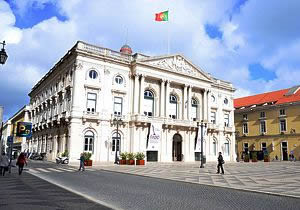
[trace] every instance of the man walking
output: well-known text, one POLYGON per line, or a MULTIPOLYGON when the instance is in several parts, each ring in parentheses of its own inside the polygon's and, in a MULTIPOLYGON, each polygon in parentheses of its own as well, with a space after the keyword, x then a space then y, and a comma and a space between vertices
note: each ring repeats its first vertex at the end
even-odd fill
POLYGON ((81 153, 80 157, 79 161, 80 159, 80 166, 79 171, 81 171, 81 168, 83 172, 85 170, 84 161, 85 159, 83 153, 81 153))
POLYGON ((0 156, 0 175, 4 176, 6 171, 8 171, 9 161, 9 160, 8 156, 4 153, 0 156))
POLYGON ((223 164, 225 163, 221 152, 219 152, 218 160, 218 164, 217 168, 218 170, 217 171, 218 175, 220 172, 220 167, 223 175, 224 173, 223 164))

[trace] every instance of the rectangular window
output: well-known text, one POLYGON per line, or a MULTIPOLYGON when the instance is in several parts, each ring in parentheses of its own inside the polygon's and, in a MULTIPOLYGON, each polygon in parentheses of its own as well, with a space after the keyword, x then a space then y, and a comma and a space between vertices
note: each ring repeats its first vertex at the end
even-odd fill
POLYGON ((266 151, 267 150, 266 143, 267 142, 263 142, 262 141, 261 146, 262 151, 266 151))
POLYGON ((112 151, 115 151, 116 147, 117 147, 117 151, 119 151, 119 143, 120 143, 119 139, 115 139, 113 139, 112 142, 112 151), (117 146, 116 144, 116 140, 117 140, 117 146))
POLYGON ((225 127, 229 127, 229 114, 224 114, 224 125, 225 127))
POLYGON ((244 134, 248 134, 248 125, 249 124, 245 123, 243 125, 243 132, 244 134))
POLYGON ((144 102, 144 115, 147 116, 152 117, 153 115, 153 108, 154 110, 153 103, 153 99, 145 99, 144 102))
POLYGON ((94 141, 93 137, 85 137, 84 151, 89 152, 93 152, 93 141, 94 141))
POLYGON ((195 121, 196 121, 197 117, 197 105, 192 105, 191 116, 192 120, 195 121))
POLYGON ((265 121, 261 121, 260 124, 260 133, 266 133, 266 122, 265 121))
POLYGON ((169 117, 173 119, 177 119, 177 104, 175 103, 170 103, 170 107, 169 111, 170 109, 169 114, 170 112, 169 117))
POLYGON ((217 152, 217 148, 216 141, 213 141, 213 155, 216 156, 217 152))
POLYGON ((123 99, 119 97, 114 97, 114 115, 119 116, 123 115, 122 114, 122 107, 123 99))
POLYGON ((283 119, 281 120, 280 121, 280 132, 285 132, 286 130, 286 121, 287 120, 283 119))
POLYGON ((216 124, 216 112, 211 112, 211 123, 216 124))
POLYGON ((225 146, 224 150, 225 149, 224 153, 226 153, 223 155, 228 156, 229 156, 229 142, 227 142, 223 145, 225 146))
POLYGON ((260 118, 265 118, 266 117, 265 112, 260 112, 260 118))
POLYGON ((248 153, 249 149, 249 144, 248 143, 244 143, 244 152, 248 153))
POLYGON ((91 112, 92 113, 96 112, 96 105, 97 95, 94 93, 88 93, 87 96, 87 112, 91 112))
POLYGON ((248 120, 248 118, 247 114, 243 114, 243 120, 248 120))
POLYGON ((285 109, 280 109, 280 116, 282 116, 287 115, 285 113, 285 109))

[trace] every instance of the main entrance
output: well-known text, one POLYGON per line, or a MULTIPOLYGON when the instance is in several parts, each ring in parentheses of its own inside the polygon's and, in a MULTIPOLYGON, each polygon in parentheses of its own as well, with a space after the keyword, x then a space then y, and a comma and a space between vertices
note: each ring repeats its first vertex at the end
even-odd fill
POLYGON ((172 157, 173 161, 181 161, 183 160, 182 147, 182 139, 181 135, 177 134, 176 133, 173 137, 172 153, 172 157))
POLYGON ((288 159, 287 143, 288 142, 281 142, 282 154, 282 160, 287 161, 288 159))

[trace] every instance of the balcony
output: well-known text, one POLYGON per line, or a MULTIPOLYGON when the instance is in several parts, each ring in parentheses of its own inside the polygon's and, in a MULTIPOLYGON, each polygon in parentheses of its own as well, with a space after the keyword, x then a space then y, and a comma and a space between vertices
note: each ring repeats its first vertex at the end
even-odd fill
POLYGON ((111 114, 111 120, 116 119, 114 118, 121 119, 123 121, 127 121, 125 122, 129 121, 129 119, 128 115, 121 115, 111 114))
POLYGON ((224 127, 224 132, 229 132, 230 133, 235 132, 235 131, 234 127, 224 127))
POLYGON ((83 114, 82 119, 84 124, 87 120, 92 121, 96 121, 98 125, 100 122, 100 117, 99 112, 84 111, 83 114))
POLYGON ((219 127, 217 124, 209 123, 208 123, 208 129, 211 130, 218 130, 218 126, 219 127))

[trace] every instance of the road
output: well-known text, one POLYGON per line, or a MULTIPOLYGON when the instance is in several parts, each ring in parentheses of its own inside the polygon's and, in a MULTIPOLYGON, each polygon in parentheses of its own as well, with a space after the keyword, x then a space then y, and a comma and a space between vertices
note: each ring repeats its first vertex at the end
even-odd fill
POLYGON ((291 209, 299 209, 300 203, 300 199, 287 197, 264 194, 203 185, 180 182, 119 173, 102 170, 88 169, 84 172, 80 172, 75 168, 63 165, 57 165, 53 163, 46 163, 35 162, 30 164, 30 168, 29 173, 72 191, 78 193, 106 206, 116 209, 141 209, 145 210, 162 209, 182 210, 201 209, 291 209))
POLYGON ((60 210, 65 209, 96 210, 108 210, 111 209, 104 206, 89 200, 83 197, 52 184, 41 179, 37 177, 25 172, 20 176, 17 173, 16 168, 12 168, 12 174, 7 173, 4 177, 0 175, 0 210, 54 210, 52 209, 60 210))

